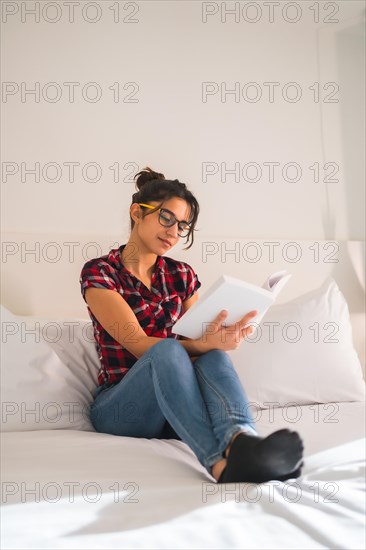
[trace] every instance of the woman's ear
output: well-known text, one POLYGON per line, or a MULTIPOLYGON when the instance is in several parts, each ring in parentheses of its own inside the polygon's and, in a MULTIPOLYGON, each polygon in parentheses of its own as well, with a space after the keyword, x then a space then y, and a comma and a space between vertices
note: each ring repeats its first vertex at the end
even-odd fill
POLYGON ((130 215, 133 220, 135 223, 141 220, 141 210, 140 206, 136 203, 133 203, 130 208, 130 215))

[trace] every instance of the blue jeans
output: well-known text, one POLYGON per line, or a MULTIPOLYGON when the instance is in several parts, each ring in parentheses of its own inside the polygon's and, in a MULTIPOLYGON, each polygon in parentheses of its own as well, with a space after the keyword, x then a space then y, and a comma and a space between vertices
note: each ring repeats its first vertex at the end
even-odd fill
POLYGON ((244 429, 257 434, 246 396, 228 353, 218 350, 212 350, 200 356, 193 362, 184 347, 175 339, 166 338, 151 347, 133 366, 120 382, 99 386, 94 395, 95 399, 90 409, 90 418, 97 432, 131 437, 167 439, 172 438, 180 439, 192 449, 201 463, 210 471, 213 464, 223 458, 224 451, 235 433, 244 429))

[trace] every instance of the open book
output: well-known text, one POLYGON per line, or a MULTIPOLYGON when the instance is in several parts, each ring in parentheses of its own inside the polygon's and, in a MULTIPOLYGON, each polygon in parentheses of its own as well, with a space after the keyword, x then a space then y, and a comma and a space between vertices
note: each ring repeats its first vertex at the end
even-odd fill
POLYGON ((254 285, 230 276, 222 275, 173 326, 172 333, 194 339, 200 338, 217 315, 224 309, 228 311, 228 315, 224 322, 226 326, 236 323, 250 311, 257 310, 258 314, 248 323, 256 327, 261 321, 266 312, 273 303, 292 275, 286 271, 280 271, 274 273, 267 278, 262 287, 254 285))

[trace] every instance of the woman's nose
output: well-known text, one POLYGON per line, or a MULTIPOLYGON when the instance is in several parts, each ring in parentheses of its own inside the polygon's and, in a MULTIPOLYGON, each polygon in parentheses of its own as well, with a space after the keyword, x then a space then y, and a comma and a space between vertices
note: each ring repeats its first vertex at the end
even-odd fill
POLYGON ((168 235, 172 238, 178 238, 178 224, 176 223, 172 226, 167 228, 167 235, 168 235))

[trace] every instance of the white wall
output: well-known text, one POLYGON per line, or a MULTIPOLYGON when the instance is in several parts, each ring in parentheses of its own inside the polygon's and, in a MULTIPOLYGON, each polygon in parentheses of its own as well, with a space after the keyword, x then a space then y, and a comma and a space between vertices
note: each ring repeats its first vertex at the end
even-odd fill
MULTIPOLYGON (((274 21, 269 21, 269 6, 262 2, 226 2, 226 9, 238 7, 237 17, 225 13, 220 2, 178 1, 104 2, 77 2, 72 24, 66 2, 40 2, 39 22, 23 9, 37 9, 37 2, 2 2, 2 82, 2 230, 12 232, 102 234, 114 234, 121 243, 128 234, 128 209, 134 188, 131 176, 146 165, 187 183, 200 201, 202 212, 198 227, 202 236, 310 239, 364 239, 364 3, 359 1, 315 2, 282 2, 274 10, 274 21), (228 89, 254 81, 263 96, 256 104, 229 94, 221 100, 219 92, 202 100, 202 83, 211 82, 228 89), (221 165, 244 168, 249 162, 258 163, 263 171, 261 181, 248 183, 229 174, 225 183, 221 165), (280 171, 286 163, 297 162, 303 173, 299 182, 283 181, 280 171), (103 95, 98 102, 84 100, 80 90, 89 82, 96 82, 103 95), (96 162, 102 173, 99 181, 91 182, 82 177, 81 166, 96 162), (62 174, 58 182, 49 182, 42 175, 42 168, 51 162, 59 164, 62 174), (303 95, 297 103, 284 100, 281 93, 288 82, 294 82, 303 95), (28 173, 21 179, 21 162, 29 168, 40 162, 40 182, 28 173), (338 165, 337 182, 324 182, 325 174, 331 175, 331 164, 324 173, 324 162, 338 165), (31 94, 21 98, 22 83, 28 90, 39 84, 41 92, 38 103, 31 94), (273 182, 269 182, 267 162, 281 163, 273 182), (69 102, 66 82, 77 82, 74 103, 69 102), (267 82, 278 82, 273 102, 269 102, 267 82), (75 181, 70 181, 66 162, 76 162, 75 181), (114 102, 110 86, 119 82, 120 102, 114 102), (52 102, 55 90, 46 84, 56 82, 61 93, 60 101, 52 102), (203 179, 204 162, 219 172, 203 179), (320 101, 314 101, 314 92, 308 87, 320 82, 320 101), (110 166, 119 164, 119 182, 114 182, 110 166), (314 172, 309 168, 319 162, 320 182, 314 181, 314 172), (119 5, 120 23, 113 23, 113 10, 119 5), (203 22, 204 9, 218 12, 203 22), (330 98, 333 85, 323 90, 332 81, 340 90, 330 98), (314 6, 319 6, 319 23, 314 22, 314 6), (86 21, 99 13, 101 19, 94 23, 86 21), (246 22, 257 14, 261 18, 255 23, 246 22), (54 23, 47 22, 58 15, 61 19, 54 23), (124 83, 136 83, 123 90, 124 83), (294 23, 283 20, 298 17, 294 23), (12 168, 17 173, 5 175, 12 168)), ((50 167, 48 177, 53 178, 57 172, 50 167)), ((87 175, 91 178, 96 174, 91 168, 87 175)), ((252 97, 253 86, 245 97, 252 97)), ((287 91, 292 97, 294 86, 287 91)), ((89 87, 90 98, 95 90, 89 87)))

